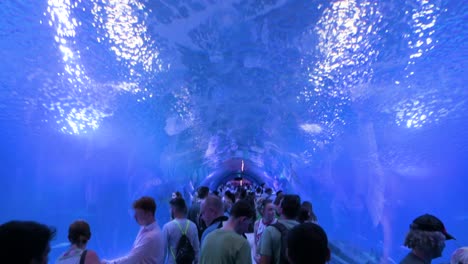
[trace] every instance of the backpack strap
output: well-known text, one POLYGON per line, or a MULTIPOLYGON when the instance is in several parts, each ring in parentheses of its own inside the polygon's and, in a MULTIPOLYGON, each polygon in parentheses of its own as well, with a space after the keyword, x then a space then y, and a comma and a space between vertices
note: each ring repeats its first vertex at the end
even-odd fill
POLYGON ((277 229, 281 234, 281 236, 286 235, 287 230, 288 231, 285 225, 279 222, 275 222, 277 223, 270 225, 273 227, 277 229))
POLYGON ((84 250, 81 255, 79 264, 83 264, 85 263, 86 253, 87 255, 87 250, 84 250))
POLYGON ((183 231, 181 226, 179 222, 176 220, 175 221, 178 226, 180 231, 181 231, 182 235, 186 235, 186 234, 188 230, 189 225, 189 221, 187 218, 186 222, 185 231, 183 231))
POLYGON ((288 231, 288 230, 285 225, 277 221, 276 223, 271 225, 279 231, 281 235, 281 240, 280 238, 281 243, 280 258, 280 262, 283 263, 282 261, 286 258, 285 253, 285 251, 286 245, 284 245, 285 239, 287 235, 288 231))
MULTIPOLYGON (((183 231, 181 226, 179 222, 176 220, 174 220, 182 234, 182 235, 186 235, 189 225, 189 223, 190 223, 188 219, 186 219, 186 224, 185 231, 183 231)), ((175 263, 176 260, 176 257, 173 250, 171 246, 169 246, 169 248, 173 257, 175 263)))

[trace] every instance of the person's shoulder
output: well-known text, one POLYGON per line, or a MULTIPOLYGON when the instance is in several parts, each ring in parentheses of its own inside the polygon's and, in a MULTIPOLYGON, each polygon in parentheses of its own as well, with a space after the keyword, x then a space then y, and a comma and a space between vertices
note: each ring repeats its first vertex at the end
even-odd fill
POLYGON ((285 227, 289 229, 295 226, 301 224, 296 220, 292 219, 284 220, 281 219, 276 222, 277 223, 284 225, 285 227))
POLYGON ((274 231, 278 229, 272 225, 270 225, 266 227, 263 232, 265 233, 267 232, 272 233, 270 232, 274 231))
POLYGON ((86 256, 86 260, 85 263, 88 264, 98 264, 100 263, 99 258, 96 252, 92 250, 87 250, 86 256))
POLYGON ((217 237, 217 231, 219 230, 214 230, 210 232, 206 232, 208 230, 204 230, 206 231, 203 233, 203 236, 202 240, 205 244, 206 243, 217 237))
POLYGON ((166 223, 165 223, 162 228, 163 230, 167 230, 167 229, 174 224, 172 222, 174 221, 170 221, 166 223))
POLYGON ((195 223, 189 219, 188 218, 185 220, 189 222, 189 226, 192 228, 197 228, 195 223))
POLYGON ((411 252, 407 254, 399 263, 400 264, 415 264, 424 263, 421 261, 418 260, 420 259, 415 258, 413 254, 411 252))

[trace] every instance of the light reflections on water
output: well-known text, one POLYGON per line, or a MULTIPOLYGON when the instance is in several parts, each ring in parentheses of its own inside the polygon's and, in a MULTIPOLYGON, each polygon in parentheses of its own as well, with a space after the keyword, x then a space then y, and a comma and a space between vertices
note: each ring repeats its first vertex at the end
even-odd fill
POLYGON ((408 41, 408 47, 410 50, 408 65, 405 69, 409 72, 406 76, 407 78, 415 73, 410 70, 410 66, 415 64, 415 61, 426 53, 434 48, 438 41, 432 39, 435 32, 434 27, 441 12, 438 1, 430 0, 417 0, 417 6, 410 11, 406 11, 406 15, 411 15, 411 24, 412 34, 405 34, 404 36, 408 41))
POLYGON ((346 124, 344 113, 353 100, 361 95, 367 88, 367 83, 371 80, 373 71, 372 64, 379 54, 375 44, 379 39, 378 33, 382 15, 379 11, 377 2, 350 0, 346 1, 335 1, 325 10, 317 23, 307 34, 317 35, 318 40, 317 47, 311 47, 309 52, 316 60, 302 62, 306 65, 310 85, 304 87, 297 99, 306 103, 309 107, 311 118, 310 123, 317 123, 323 130, 322 134, 313 133, 309 135, 314 146, 314 151, 324 145, 330 143, 340 130, 339 127, 346 124))
POLYGON ((352 0, 347 1, 336 1, 326 10, 317 24, 315 31, 319 39, 317 47, 320 57, 314 68, 309 74, 310 80, 319 94, 325 92, 332 97, 340 97, 343 99, 349 95, 349 89, 360 82, 368 80, 372 76, 370 65, 375 59, 378 53, 373 44, 374 37, 377 33, 378 25, 382 17, 377 8, 376 4, 369 1, 363 1, 359 2, 352 0), (333 90, 323 82, 327 79, 331 80, 334 84, 338 84, 333 90))
MULTIPOLYGON (((82 61, 79 42, 81 38, 76 32, 83 23, 76 18, 76 14, 81 11, 86 12, 83 1, 57 0, 49 0, 47 11, 44 15, 49 17, 49 24, 55 31, 54 39, 58 49, 62 55, 63 71, 56 74, 66 82, 51 84, 47 84, 42 88, 45 100, 43 106, 53 115, 44 122, 54 121, 63 133, 72 134, 82 134, 98 129, 103 119, 113 114, 113 101, 117 94, 121 92, 138 93, 147 92, 147 88, 141 88, 134 82, 130 81, 118 83, 98 83, 87 75, 85 66, 82 61)), ((134 1, 105 1, 99 2, 94 0, 94 7, 92 11, 95 16, 95 23, 101 22, 106 31, 97 41, 103 41, 107 38, 114 44, 110 48, 118 57, 130 61, 129 66, 134 66, 140 62, 147 71, 151 70, 153 60, 158 54, 154 52, 145 52, 149 48, 146 43, 151 43, 145 35, 145 26, 137 23, 138 19, 132 15, 133 9, 141 10, 144 6, 134 1), (105 8, 106 13, 99 13, 102 4, 105 8)))
POLYGON ((118 60, 126 61, 129 71, 130 76, 141 76, 143 72, 151 72, 154 70, 158 71, 162 70, 162 63, 158 60, 159 52, 154 41, 147 32, 147 27, 145 19, 148 15, 148 10, 143 3, 135 0, 93 0, 93 7, 91 11, 94 17, 94 25, 97 30, 103 30, 103 35, 97 39, 99 42, 108 40, 111 43, 110 48, 115 54, 118 60), (137 66, 142 66, 142 73, 137 66))
POLYGON ((68 0, 49 0, 47 11, 50 18, 49 25, 54 28, 56 33, 54 38, 59 50, 62 54, 62 61, 65 71, 57 74, 69 82, 61 87, 44 87, 45 93, 53 99, 44 106, 50 111, 55 112, 55 116, 56 122, 62 132, 73 134, 78 134, 89 129, 96 129, 99 127, 98 123, 103 116, 100 112, 80 101, 82 94, 87 92, 90 81, 85 72, 85 68, 81 63, 80 53, 76 46, 76 28, 82 24, 72 17, 72 12, 78 5, 81 1, 72 3, 68 0), (62 89, 67 91, 61 91, 63 98, 55 98, 54 89, 62 89))

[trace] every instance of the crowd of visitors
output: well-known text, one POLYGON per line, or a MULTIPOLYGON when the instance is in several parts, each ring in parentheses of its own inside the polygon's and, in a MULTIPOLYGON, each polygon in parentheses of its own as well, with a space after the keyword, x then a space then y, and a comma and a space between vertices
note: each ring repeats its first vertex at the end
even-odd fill
MULTIPOLYGON (((300 196, 293 194, 284 194, 281 190, 276 191, 263 185, 255 186, 251 185, 237 186, 226 184, 213 191, 204 186, 198 187, 189 207, 180 192, 173 192, 169 203, 171 210, 171 220, 160 227, 154 216, 157 208, 155 199, 146 195, 133 202, 134 216, 140 228, 132 247, 125 256, 112 260, 100 259, 95 251, 86 248, 91 236, 91 228, 85 220, 77 220, 71 224, 68 231, 70 246, 54 263, 61 264, 189 264, 193 263, 208 264, 228 264, 232 263, 247 264, 324 264, 331 260, 331 254, 326 233, 319 223, 310 201, 302 201, 300 196)), ((0 225, 0 260, 4 263, 33 264, 47 264, 50 244, 56 233, 55 229, 39 223, 30 221, 11 221, 0 225)), ((455 239, 447 231, 442 221, 433 215, 426 214, 415 218, 411 224, 403 244, 412 250, 401 260, 400 264, 426 264, 441 256, 447 240, 455 239)), ((457 249, 452 255, 451 264, 468 264, 468 247, 457 249)))

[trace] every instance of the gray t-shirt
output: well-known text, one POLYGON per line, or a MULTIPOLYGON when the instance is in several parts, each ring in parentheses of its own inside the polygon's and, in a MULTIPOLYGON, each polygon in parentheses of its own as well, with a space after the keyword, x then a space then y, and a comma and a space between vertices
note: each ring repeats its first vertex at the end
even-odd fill
MULTIPOLYGON (((271 257, 272 263, 276 264, 280 264, 281 248, 281 235, 280 231, 276 228, 270 225, 265 230, 262 235, 260 242, 260 250, 259 252, 261 256, 267 256, 271 257)), ((295 220, 278 220, 278 222, 283 224, 289 230, 293 228, 294 226, 300 224, 295 220)))
POLYGON ((252 262, 250 245, 247 239, 233 231, 221 229, 216 229, 207 236, 203 243, 200 255, 200 260, 199 264, 251 264, 252 262))
POLYGON ((198 259, 199 253, 199 246, 198 231, 196 225, 192 221, 185 219, 176 219, 166 223, 163 227, 163 238, 165 242, 166 249, 165 250, 165 264, 175 264, 174 256, 176 252, 177 245, 182 235, 181 228, 184 233, 187 228, 186 234, 195 252, 195 262, 196 264, 198 259), (186 226, 188 222, 188 227, 186 226))

